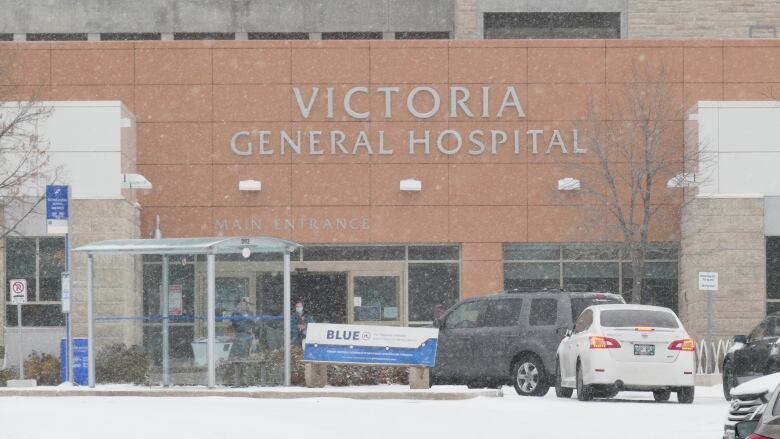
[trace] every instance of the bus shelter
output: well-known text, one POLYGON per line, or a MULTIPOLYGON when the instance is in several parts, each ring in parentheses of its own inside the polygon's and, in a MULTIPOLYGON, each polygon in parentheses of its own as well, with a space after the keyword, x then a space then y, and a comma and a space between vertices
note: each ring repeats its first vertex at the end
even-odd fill
MULTIPOLYGON (((213 388, 216 384, 215 341, 216 313, 216 256, 221 255, 240 255, 245 259, 256 253, 268 254, 273 253, 281 254, 283 262, 283 313, 284 385, 289 386, 291 377, 290 332, 291 311, 290 254, 301 246, 295 242, 272 237, 214 237, 204 238, 134 239, 100 241, 76 248, 75 251, 87 254, 86 276, 87 298, 88 380, 89 387, 95 387, 95 314, 94 255, 140 256, 153 255, 162 257, 163 264, 167 264, 169 258, 185 255, 204 255, 206 259, 207 343, 207 385, 213 388)), ((169 321, 167 305, 162 307, 162 334, 163 352, 162 363, 163 385, 167 385, 170 368, 168 360, 168 329, 169 321)), ((163 291, 167 291, 167 276, 163 276, 163 291)), ((163 294, 163 300, 167 300, 167 294, 163 294)))

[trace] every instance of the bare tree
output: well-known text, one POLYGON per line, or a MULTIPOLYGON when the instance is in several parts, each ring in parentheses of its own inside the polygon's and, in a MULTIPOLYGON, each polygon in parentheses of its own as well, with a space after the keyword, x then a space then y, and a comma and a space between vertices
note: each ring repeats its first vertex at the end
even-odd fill
POLYGON ((38 136, 39 125, 48 117, 51 110, 32 97, 22 100, 10 100, 10 92, 0 97, 0 244, 6 236, 14 233, 19 225, 35 211, 45 197, 43 187, 55 181, 57 176, 57 169, 49 164, 48 144, 38 136))
POLYGON ((700 148, 685 140, 682 86, 668 81, 667 69, 662 66, 653 71, 634 64, 628 82, 615 86, 604 100, 591 99, 588 106, 588 116, 579 129, 591 159, 588 163, 578 163, 577 167, 583 175, 582 192, 591 195, 597 210, 606 213, 608 227, 614 226, 630 259, 632 275, 631 302, 639 304, 643 287, 651 224, 657 227, 677 227, 676 218, 680 215, 669 215, 670 211, 679 212, 684 201, 683 190, 670 190, 666 184, 669 179, 682 175, 694 160, 698 162, 700 148))

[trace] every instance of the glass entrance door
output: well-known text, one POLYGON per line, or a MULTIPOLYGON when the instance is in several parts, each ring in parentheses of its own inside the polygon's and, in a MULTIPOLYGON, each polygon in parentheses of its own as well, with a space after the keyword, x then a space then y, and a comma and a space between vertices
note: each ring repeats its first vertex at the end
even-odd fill
POLYGON ((369 272, 351 271, 350 276, 350 296, 349 300, 352 310, 349 314, 349 322, 356 324, 399 325, 404 324, 405 309, 401 297, 402 273, 392 272, 369 272))

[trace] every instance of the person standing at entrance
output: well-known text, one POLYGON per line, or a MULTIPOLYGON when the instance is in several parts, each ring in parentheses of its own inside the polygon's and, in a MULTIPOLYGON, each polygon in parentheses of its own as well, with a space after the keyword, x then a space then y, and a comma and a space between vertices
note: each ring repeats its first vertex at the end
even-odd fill
POLYGON ((305 340, 308 323, 315 323, 314 317, 309 314, 306 314, 304 310, 304 305, 302 301, 298 301, 295 306, 295 312, 293 315, 291 329, 291 342, 296 346, 302 346, 304 338, 305 340))
POLYGON ((237 310, 232 315, 232 325, 236 334, 233 349, 230 355, 240 358, 247 358, 254 343, 255 321, 254 305, 248 297, 244 297, 239 301, 237 310))

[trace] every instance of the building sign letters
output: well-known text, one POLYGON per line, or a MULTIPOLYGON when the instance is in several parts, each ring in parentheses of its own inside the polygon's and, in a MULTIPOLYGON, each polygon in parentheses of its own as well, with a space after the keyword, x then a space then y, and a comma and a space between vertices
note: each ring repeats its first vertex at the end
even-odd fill
MULTIPOLYGON (((510 129, 506 130, 477 128, 466 131, 449 128, 435 132, 424 127, 408 130, 404 145, 390 144, 384 130, 369 131, 363 130, 349 134, 342 130, 283 130, 273 131, 260 128, 238 131, 231 135, 230 150, 238 156, 263 156, 297 154, 324 155, 354 155, 364 152, 370 155, 392 155, 401 148, 405 148, 409 155, 425 155, 436 154, 451 155, 462 153, 478 156, 484 154, 495 155, 506 148, 518 156, 525 147, 533 154, 583 154, 588 151, 580 146, 577 130, 510 129)), ((361 95, 380 100, 382 121, 393 121, 397 115, 395 111, 400 100, 406 115, 421 120, 430 120, 439 116, 462 120, 479 120, 515 121, 525 119, 526 114, 515 87, 510 85, 501 87, 481 86, 479 96, 472 96, 470 88, 460 86, 449 86, 448 104, 443 104, 444 99, 438 90, 429 86, 417 86, 406 89, 394 86, 381 86, 375 87, 357 86, 350 88, 341 96, 336 96, 335 87, 292 87, 293 111, 297 111, 303 120, 309 120, 315 107, 325 105, 325 120, 334 122, 337 105, 351 121, 366 121, 373 116, 369 108, 357 108, 356 98, 361 95), (501 98, 490 100, 496 94, 501 98)))

